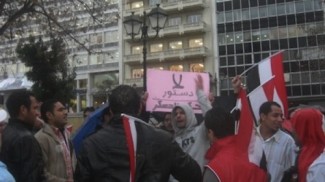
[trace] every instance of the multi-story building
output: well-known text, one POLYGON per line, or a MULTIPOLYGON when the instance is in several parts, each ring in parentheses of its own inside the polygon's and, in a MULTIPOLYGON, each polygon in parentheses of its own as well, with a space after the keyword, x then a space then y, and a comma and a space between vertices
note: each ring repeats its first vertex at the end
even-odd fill
MULTIPOLYGON (((118 0, 106 0, 107 9, 103 13, 105 17, 112 18, 112 21, 105 21, 105 23, 94 25, 92 24, 93 20, 89 13, 85 12, 84 6, 73 7, 69 8, 69 12, 72 11, 71 15, 78 19, 76 32, 74 32, 75 38, 80 42, 88 42, 84 45, 93 52, 90 54, 77 43, 73 40, 67 39, 67 48, 69 53, 68 57, 69 65, 76 67, 75 96, 71 109, 75 112, 79 112, 87 106, 92 106, 97 107, 106 102, 108 98, 108 93, 113 86, 118 84, 119 57, 118 44, 119 39, 118 22, 118 0)), ((0 85, 1 104, 3 104, 10 92, 15 89, 30 89, 31 83, 25 80, 25 72, 29 70, 25 65, 18 60, 15 53, 15 49, 19 39, 25 38, 18 35, 9 40, 2 37, 0 42, 1 62, 0 64, 1 68, 0 73, 2 77, 0 85)), ((40 31, 40 22, 27 22, 33 24, 35 31, 25 33, 28 39, 28 35, 37 36, 41 36, 45 41, 49 39, 40 31)), ((46 6, 57 6, 59 5, 63 7, 68 6, 70 2, 46 1, 46 6)), ((66 21, 66 17, 59 15, 59 21, 62 22, 66 21)), ((85 3, 93 3, 89 0, 85 3)))
MULTIPOLYGON (((77 74, 74 111, 79 112, 86 106, 97 106, 107 101, 110 88, 120 83, 132 85, 141 89, 143 73, 142 41, 139 34, 133 39, 124 32, 123 20, 132 14, 143 16, 144 12, 148 12, 158 4, 168 13, 168 19, 166 25, 159 33, 158 37, 154 38, 154 31, 149 28, 149 38, 147 44, 147 68, 151 68, 176 71, 209 72, 211 76, 211 83, 218 85, 216 90, 217 94, 231 94, 230 78, 242 72, 254 64, 276 52, 284 50, 285 59, 284 63, 287 91, 290 103, 316 104, 325 105, 325 56, 323 52, 325 48, 324 6, 321 0, 202 0, 118 0, 110 1, 112 7, 104 13, 111 14, 119 14, 120 21, 114 21, 101 26, 89 27, 89 17, 80 10, 74 10, 74 15, 79 16, 80 31, 76 34, 79 41, 90 40, 86 46, 94 50, 95 54, 89 54, 73 41, 68 41, 69 57, 69 64, 76 67, 77 74)), ((1 62, 0 74, 12 79, 7 81, 15 84, 13 77, 25 86, 30 87, 30 82, 20 82, 28 68, 18 60, 12 61, 15 57, 14 49, 19 37, 9 40, 0 40, 1 62)), ((2 89, 0 84, 1 94, 4 95, 8 93, 8 89, 2 89)))
MULTIPOLYGON (((211 25, 212 19, 214 19, 213 13, 214 1, 206 0, 124 0, 120 2, 121 16, 123 20, 131 15, 132 11, 136 15, 143 16, 144 12, 149 13, 152 8, 156 7, 156 4, 160 4, 160 7, 165 10, 168 15, 168 19, 166 25, 159 33, 158 37, 153 39, 155 32, 149 28, 149 39, 147 45, 147 68, 176 71, 204 72, 208 72, 214 75, 214 59, 213 36, 215 31, 215 26, 211 25)), ((142 54, 143 45, 140 39, 141 33, 133 39, 129 36, 127 36, 125 31, 121 31, 121 40, 120 49, 121 61, 120 74, 122 83, 132 85, 141 89, 143 82, 143 67, 142 63, 143 59, 142 54)), ((119 26, 120 30, 124 29, 122 20, 119 26)))
POLYGON ((289 105, 304 104, 313 104, 325 106, 325 56, 324 52, 325 38, 324 15, 324 5, 322 0, 217 0, 216 7, 218 45, 219 85, 220 83, 221 94, 229 94, 231 89, 229 78, 241 73, 252 65, 280 50, 284 50, 284 67, 289 105))

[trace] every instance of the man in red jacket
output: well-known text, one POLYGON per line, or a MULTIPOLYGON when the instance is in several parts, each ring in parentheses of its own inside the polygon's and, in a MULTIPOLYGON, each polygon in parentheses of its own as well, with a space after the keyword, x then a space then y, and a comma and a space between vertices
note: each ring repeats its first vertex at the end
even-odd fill
MULTIPOLYGON (((215 107, 207 112, 205 118, 205 125, 207 129, 209 138, 211 142, 211 146, 206 155, 206 158, 211 161, 206 166, 203 179, 203 182, 217 182, 221 181, 232 182, 263 182, 267 181, 267 173, 254 163, 249 162, 248 153, 248 149, 252 134, 253 128, 253 121, 250 120, 251 112, 247 110, 248 104, 244 90, 240 89, 238 94, 242 105, 240 121, 237 135, 235 135, 235 121, 230 113, 221 108, 215 107)), ((236 83, 236 80, 232 81, 236 83)))

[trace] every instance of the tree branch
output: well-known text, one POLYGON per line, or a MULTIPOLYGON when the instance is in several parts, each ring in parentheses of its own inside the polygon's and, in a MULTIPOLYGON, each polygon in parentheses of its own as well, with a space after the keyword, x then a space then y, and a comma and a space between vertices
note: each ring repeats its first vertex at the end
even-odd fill
POLYGON ((32 11, 33 11, 34 5, 36 5, 32 2, 29 1, 25 3, 24 6, 23 6, 16 12, 15 12, 12 16, 8 17, 7 21, 0 27, 0 36, 3 35, 6 30, 19 18, 23 15, 32 11))
POLYGON ((67 35, 72 39, 78 44, 81 46, 90 54, 92 53, 91 50, 77 39, 76 39, 74 35, 71 34, 69 30, 65 29, 60 23, 49 14, 47 12, 43 6, 38 6, 38 7, 43 10, 41 11, 37 11, 35 8, 34 12, 37 13, 41 14, 47 17, 49 21, 51 21, 57 26, 67 35))

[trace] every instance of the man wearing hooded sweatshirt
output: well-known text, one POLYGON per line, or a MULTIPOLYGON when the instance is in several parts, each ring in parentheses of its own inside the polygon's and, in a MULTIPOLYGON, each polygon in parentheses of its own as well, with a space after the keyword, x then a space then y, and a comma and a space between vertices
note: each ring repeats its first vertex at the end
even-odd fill
MULTIPOLYGON (((199 126, 194 113, 191 107, 187 104, 179 104, 172 109, 172 125, 175 132, 175 141, 177 142, 184 152, 188 153, 199 165, 203 172, 203 168, 207 161, 205 160, 204 156, 210 145, 206 132, 206 128, 202 122, 199 126)), ((203 91, 203 79, 199 74, 196 80, 195 79, 198 100, 200 104, 202 111, 203 117, 207 111, 212 108, 212 107, 206 96, 203 91)))

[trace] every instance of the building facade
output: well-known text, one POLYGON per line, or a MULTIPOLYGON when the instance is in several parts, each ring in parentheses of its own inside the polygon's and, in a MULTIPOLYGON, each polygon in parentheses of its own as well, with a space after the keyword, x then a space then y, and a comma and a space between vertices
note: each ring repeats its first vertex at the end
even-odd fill
MULTIPOLYGON (((79 28, 75 34, 77 39, 81 42, 87 41, 86 46, 97 53, 90 54, 74 41, 67 41, 69 52, 68 60, 71 66, 76 67, 75 96, 73 102, 72 111, 77 112, 88 106, 93 106, 97 107, 106 102, 111 89, 118 84, 127 84, 142 89, 143 81, 143 61, 141 33, 133 39, 127 35, 122 22, 133 13, 142 17, 145 11, 147 13, 158 4, 169 16, 164 28, 159 33, 158 37, 153 38, 156 33, 149 27, 149 36, 147 44, 147 68, 176 71, 207 72, 211 74, 211 90, 215 91, 216 95, 227 95, 232 92, 230 79, 234 76, 240 74, 254 64, 283 49, 285 57, 284 63, 287 91, 290 105, 303 104, 310 104, 325 105, 325 44, 324 5, 321 0, 180 0, 109 0, 110 6, 104 13, 108 16, 117 15, 115 20, 96 27, 89 26, 90 18, 80 9, 73 9, 73 14, 79 18, 78 24, 79 28)), ((1 62, 0 77, 21 80, 29 69, 22 63, 16 59, 15 48, 21 36, 9 40, 1 38, 0 44, 1 62)), ((5 96, 11 90, 2 89, 0 95, 5 96)), ((36 36, 42 36, 36 34, 30 33, 36 36)))
MULTIPOLYGON (((98 107, 107 101, 110 90, 114 85, 118 85, 119 81, 119 76, 118 72, 119 68, 119 52, 118 9, 118 0, 105 0, 106 11, 102 12, 103 17, 112 18, 111 21, 104 21, 104 23, 95 25, 90 14, 85 11, 87 5, 91 5, 92 0, 86 0, 84 5, 77 6, 73 6, 68 9, 73 19, 77 19, 76 25, 77 27, 73 35, 80 42, 86 42, 85 46, 93 52, 90 54, 75 41, 71 39, 66 39, 69 65, 76 68, 75 92, 75 96, 70 107, 70 111, 78 113, 82 111, 84 107, 91 106, 98 107)), ((41 23, 36 21, 27 22, 33 26, 35 31, 26 32, 27 37, 15 36, 9 40, 1 36, 0 47, 0 64, 1 68, 0 72, 2 83, 6 83, 13 80, 20 80, 24 78, 25 72, 29 70, 16 56, 15 49, 17 44, 20 39, 24 39, 28 40, 28 36, 41 36, 45 42, 48 38, 40 32, 41 23)), ((61 9, 68 7, 70 2, 64 1, 52 1, 50 0, 45 2, 47 7, 55 6, 53 7, 61 6, 61 9)), ((0 92, 2 104, 3 104, 13 88, 8 88, 0 84, 1 86, 0 92)), ((60 22, 70 21, 72 19, 67 19, 58 12, 58 18, 60 22)), ((29 90, 30 84, 25 88, 29 90)))
MULTIPOLYGON (((144 12, 149 13, 152 8, 156 7, 156 4, 160 4, 160 7, 165 10, 168 15, 168 19, 163 29, 159 33, 158 37, 154 38, 155 32, 149 27, 149 37, 147 45, 147 68, 164 70, 198 72, 209 72, 213 78, 214 73, 215 53, 213 47, 214 42, 212 38, 216 31, 216 26, 211 25, 212 19, 215 18, 213 15, 215 5, 214 1, 206 0, 122 0, 120 4, 122 20, 130 16, 133 11, 135 15, 143 16, 144 12)), ((120 71, 121 83, 132 85, 141 89, 143 84, 143 55, 142 53, 143 45, 140 37, 142 32, 133 39, 124 32, 123 21, 121 21, 119 27, 121 31, 120 47, 121 63, 120 71)))
POLYGON ((284 67, 289 106, 294 106, 298 104, 308 104, 325 106, 325 56, 324 52, 325 38, 324 15, 324 5, 322 0, 217 0, 216 5, 218 52, 218 68, 219 72, 218 79, 219 86, 222 94, 229 94, 231 89, 231 84, 229 78, 242 73, 246 69, 263 59, 281 50, 284 50, 284 67))

